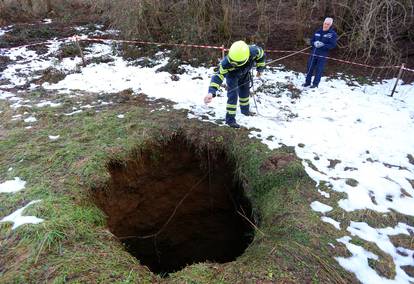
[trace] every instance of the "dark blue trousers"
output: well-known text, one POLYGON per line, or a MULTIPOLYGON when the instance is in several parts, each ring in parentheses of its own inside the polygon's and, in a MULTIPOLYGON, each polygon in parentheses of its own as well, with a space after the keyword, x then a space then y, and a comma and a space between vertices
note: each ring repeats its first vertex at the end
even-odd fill
POLYGON ((311 55, 308 60, 307 69, 306 84, 309 85, 311 84, 311 80, 314 73, 315 73, 315 76, 313 81, 313 85, 318 86, 320 82, 324 68, 326 62, 326 58, 317 56, 311 55))
POLYGON ((227 96, 228 97, 226 111, 227 109, 226 116, 226 123, 229 124, 235 122, 235 118, 236 114, 238 97, 240 101, 240 109, 243 114, 249 114, 249 87, 250 89, 249 75, 247 74, 242 78, 227 76, 226 79, 228 89, 227 96))

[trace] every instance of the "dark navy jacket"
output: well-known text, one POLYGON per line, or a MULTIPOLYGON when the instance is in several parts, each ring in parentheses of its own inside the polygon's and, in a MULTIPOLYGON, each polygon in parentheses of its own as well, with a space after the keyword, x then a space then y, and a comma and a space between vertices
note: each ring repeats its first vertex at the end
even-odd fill
POLYGON ((310 42, 313 48, 312 53, 319 55, 326 56, 328 53, 328 51, 336 47, 337 38, 337 34, 333 29, 332 27, 327 31, 323 31, 323 29, 322 28, 316 31, 312 37, 310 42), (317 48, 314 47, 314 42, 316 41, 320 41, 324 43, 325 44, 323 47, 317 48))
POLYGON ((217 72, 213 76, 209 88, 209 93, 215 95, 216 92, 220 87, 225 77, 233 78, 238 79, 244 78, 249 72, 256 63, 257 72, 262 72, 265 66, 265 55, 263 49, 255 45, 249 45, 250 55, 248 61, 244 65, 240 66, 233 66, 229 61, 227 55, 220 63, 217 72))

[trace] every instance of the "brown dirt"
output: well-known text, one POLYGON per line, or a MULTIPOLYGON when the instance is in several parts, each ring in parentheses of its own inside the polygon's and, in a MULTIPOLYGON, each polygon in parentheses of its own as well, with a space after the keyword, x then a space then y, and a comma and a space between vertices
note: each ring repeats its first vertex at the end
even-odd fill
POLYGON ((12 62, 11 61, 9 57, 5 56, 0 56, 0 72, 4 71, 7 67, 8 63, 12 62))
POLYGON ((7 132, 6 129, 5 129, 2 127, 0 127, 0 139, 3 140, 4 138, 4 141, 7 136, 7 132))
POLYGON ((277 171, 285 167, 295 160, 296 159, 294 155, 289 153, 290 154, 278 154, 271 157, 263 162, 260 168, 261 173, 271 172, 273 171, 277 171))
POLYGON ((43 73, 41 77, 33 81, 34 84, 40 85, 46 82, 53 84, 58 82, 64 79, 66 76, 63 72, 56 69, 52 67, 50 67, 41 72, 43 73))
POLYGON ((414 156, 410 154, 407 154, 407 158, 408 158, 410 164, 414 165, 414 156))
POLYGON ((51 25, 47 25, 37 23, 33 24, 16 24, 11 31, 6 33, 0 40, 0 48, 9 48, 18 46, 23 45, 36 43, 45 41, 54 37, 63 37, 67 36, 72 33, 71 28, 63 25, 55 24, 51 25))
POLYGON ((96 204, 108 215, 108 229, 122 241, 129 252, 140 260, 142 264, 149 266, 152 271, 163 274, 178 270, 190 263, 209 261, 221 263, 231 261, 242 254, 252 239, 254 233, 250 224, 238 214, 237 210, 250 218, 251 212, 250 204, 243 196, 241 187, 234 177, 234 166, 227 158, 223 150, 213 154, 189 144, 184 138, 179 135, 167 143, 150 147, 146 150, 138 150, 130 156, 128 160, 110 162, 108 167, 111 178, 106 187, 92 190, 96 204))
POLYGON ((401 266, 401 267, 410 277, 414 277, 414 267, 412 266, 408 266, 409 265, 405 266, 401 266))
POLYGON ((390 239, 394 246, 397 247, 403 247, 409 249, 414 249, 414 234, 410 236, 404 235, 390 236, 390 239))
POLYGON ((328 159, 329 163, 330 161, 330 166, 329 164, 328 168, 333 169, 335 168, 337 164, 341 163, 341 161, 336 159, 328 159))

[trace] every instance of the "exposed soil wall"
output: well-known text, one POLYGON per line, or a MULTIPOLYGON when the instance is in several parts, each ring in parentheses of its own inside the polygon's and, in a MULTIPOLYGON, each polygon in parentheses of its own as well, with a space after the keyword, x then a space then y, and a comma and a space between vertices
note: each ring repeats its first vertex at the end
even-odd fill
POLYGON ((179 136, 165 144, 133 153, 127 161, 112 161, 108 166, 111 177, 106 189, 96 189, 94 195, 95 200, 99 207, 107 214, 109 230, 119 238, 128 251, 154 272, 162 274, 178 270, 188 264, 207 261, 218 262, 229 262, 240 256, 253 238, 254 231, 243 215, 250 218, 251 210, 249 202, 243 195, 243 190, 234 177, 234 166, 224 152, 217 152, 213 155, 205 149, 197 149, 179 136))

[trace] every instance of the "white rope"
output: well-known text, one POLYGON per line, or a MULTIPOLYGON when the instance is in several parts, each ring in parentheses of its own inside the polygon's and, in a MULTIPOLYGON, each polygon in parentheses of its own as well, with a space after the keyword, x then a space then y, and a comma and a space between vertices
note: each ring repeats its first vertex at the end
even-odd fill
POLYGON ((273 63, 287 58, 290 57, 299 53, 301 53, 310 48, 312 47, 310 46, 308 47, 307 47, 301 50, 295 52, 286 56, 276 59, 266 63, 266 65, 269 65, 273 63))

